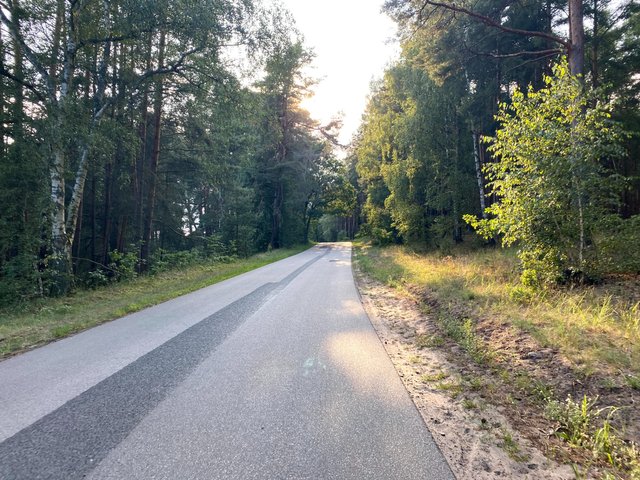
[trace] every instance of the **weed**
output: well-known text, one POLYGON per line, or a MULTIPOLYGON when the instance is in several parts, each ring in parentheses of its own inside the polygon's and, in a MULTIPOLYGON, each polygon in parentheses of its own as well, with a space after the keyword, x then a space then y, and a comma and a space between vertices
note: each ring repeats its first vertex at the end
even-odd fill
POLYGON ((427 383, 439 381, 446 379, 449 375, 447 373, 443 372, 437 372, 439 373, 431 374, 425 374, 420 377, 423 383, 427 383))
POLYGON ((422 334, 417 337, 416 342, 416 347, 419 349, 431 348, 438 347, 442 347, 445 343, 444 339, 440 336, 436 335, 430 335, 422 334))
POLYGON ((435 385, 437 390, 448 392, 451 398, 454 399, 458 397, 462 393, 463 389, 459 383, 452 382, 444 383, 446 382, 441 382, 435 385))
POLYGON ((469 399, 464 399, 462 402, 462 407, 468 410, 477 409, 478 407, 476 403, 469 399))
POLYGON ((441 325, 443 326, 445 333, 463 348, 472 358, 477 364, 485 364, 489 357, 487 350, 483 344, 482 340, 476 335, 473 321, 467 318, 460 320, 443 312, 439 317, 441 325))
POLYGON ((419 356, 414 356, 416 355, 409 357, 409 362, 413 364, 419 364, 423 361, 422 360, 419 356))
POLYGON ((615 380, 614 379, 609 377, 605 377, 602 381, 602 388, 608 390, 612 390, 616 389, 617 385, 615 380))
POLYGON ((512 460, 519 462, 524 462, 529 460, 531 458, 527 455, 522 453, 520 448, 510 432, 503 430, 501 439, 502 441, 499 445, 508 455, 512 460))
POLYGON ((553 400, 548 403, 545 414, 551 419, 559 423, 556 434, 571 445, 578 447, 588 445, 591 439, 592 427, 594 420, 598 418, 604 409, 596 409, 597 399, 591 399, 585 395, 581 401, 577 402, 569 395, 565 402, 561 402, 553 400))
POLYGON ((627 383, 632 389, 636 390, 640 390, 640 377, 635 376, 631 375, 626 375, 625 379, 627 383))
POLYGON ((485 384, 484 380, 479 376, 471 376, 466 379, 468 384, 469 389, 473 391, 477 391, 481 389, 485 384))
POLYGON ((575 402, 570 395, 565 402, 549 401, 546 413, 549 418, 559 423, 555 434, 575 447, 580 447, 591 451, 595 459, 602 459, 614 467, 631 472, 631 478, 640 473, 640 453, 636 444, 623 441, 616 433, 612 425, 613 416, 619 409, 613 406, 605 407, 597 407, 597 398, 591 399, 585 395, 581 401, 575 402))

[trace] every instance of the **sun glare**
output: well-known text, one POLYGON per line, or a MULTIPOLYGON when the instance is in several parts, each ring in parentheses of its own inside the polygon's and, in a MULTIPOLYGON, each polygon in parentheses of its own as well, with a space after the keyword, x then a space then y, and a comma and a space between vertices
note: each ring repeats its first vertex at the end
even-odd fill
POLYGON ((342 116, 344 125, 340 137, 341 143, 348 143, 358 127, 365 108, 370 84, 399 53, 399 48, 395 39, 395 24, 381 12, 382 1, 360 0, 326 0, 322 2, 303 2, 299 0, 283 0, 284 6, 290 10, 296 21, 298 29, 304 33, 306 45, 314 50, 316 57, 307 75, 320 81, 314 88, 315 95, 304 100, 301 106, 309 111, 312 117, 322 123, 327 123, 337 116, 342 116))

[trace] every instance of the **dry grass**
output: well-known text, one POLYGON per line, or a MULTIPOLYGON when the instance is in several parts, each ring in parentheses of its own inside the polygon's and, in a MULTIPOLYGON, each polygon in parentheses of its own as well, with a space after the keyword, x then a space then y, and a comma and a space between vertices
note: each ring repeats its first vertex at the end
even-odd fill
POLYGON ((579 369, 588 375, 595 372, 627 379, 631 382, 640 376, 640 282, 638 278, 610 279, 602 285, 571 289, 563 289, 534 292, 518 284, 517 260, 512 252, 499 249, 467 250, 462 248, 447 256, 434 252, 416 252, 409 248, 397 246, 383 249, 360 244, 358 248, 358 261, 361 268, 378 280, 399 288, 407 288, 412 285, 426 287, 441 305, 463 304, 479 316, 490 316, 502 322, 507 322, 529 333, 543 346, 557 349, 579 369))
MULTIPOLYGON (((438 252, 417 252, 407 247, 378 248, 362 243, 356 245, 357 267, 369 276, 404 293, 421 307, 426 331, 415 339, 417 348, 444 348, 463 374, 460 388, 472 390, 492 404, 502 406, 514 427, 557 461, 573 464, 591 478, 640 479, 640 412, 637 407, 637 392, 640 388, 640 278, 632 276, 609 278, 601 285, 576 288, 563 288, 535 291, 521 286, 514 252, 497 249, 471 249, 463 246, 446 255, 438 252), (582 433, 584 440, 578 447, 558 444, 542 432, 554 432, 562 441, 563 423, 547 413, 549 405, 557 405, 574 416, 569 394, 576 398, 588 398, 594 412, 592 420, 582 433)), ((451 382, 440 381, 436 386, 456 396, 460 393, 451 382)), ((506 433, 502 446, 511 455, 519 455, 506 433)), ((428 376, 422 380, 426 383, 436 379, 428 376)))

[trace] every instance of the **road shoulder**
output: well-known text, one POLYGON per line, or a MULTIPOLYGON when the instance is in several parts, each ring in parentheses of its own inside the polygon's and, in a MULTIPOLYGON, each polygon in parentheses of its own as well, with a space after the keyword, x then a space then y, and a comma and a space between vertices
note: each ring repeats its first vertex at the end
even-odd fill
POLYGON ((379 337, 411 397, 457 478, 463 479, 472 478, 476 480, 513 478, 524 479, 565 479, 574 478, 572 470, 547 458, 527 439, 518 434, 498 408, 487 403, 470 389, 462 386, 462 379, 466 373, 463 368, 449 361, 446 353, 441 350, 427 347, 417 348, 416 337, 429 334, 429 321, 414 301, 375 281, 356 270, 354 273, 364 306, 379 337))

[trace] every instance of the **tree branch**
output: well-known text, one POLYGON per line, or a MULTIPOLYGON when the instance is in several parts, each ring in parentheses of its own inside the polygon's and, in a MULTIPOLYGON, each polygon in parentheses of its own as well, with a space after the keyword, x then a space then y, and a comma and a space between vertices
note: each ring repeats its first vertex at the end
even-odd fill
POLYGON ((15 76, 2 65, 0 65, 0 75, 1 75, 21 85, 29 90, 36 95, 37 98, 41 101, 46 101, 46 97, 41 94, 37 89, 36 86, 26 81, 15 76))
POLYGON ((552 34, 544 32, 519 29, 502 25, 495 20, 489 17, 463 7, 458 6, 454 4, 450 4, 431 0, 424 0, 423 8, 428 5, 439 7, 455 12, 464 14, 481 22, 490 27, 498 29, 505 32, 530 37, 536 37, 545 39, 563 45, 566 49, 570 49, 570 42, 567 40, 552 34))
MULTIPOLYGON (((41 75, 46 84, 47 93, 50 101, 55 102, 56 100, 55 90, 50 76, 43 64, 38 59, 35 53, 31 50, 22 37, 14 22, 9 19, 2 8, 0 8, 0 20, 7 28, 11 36, 20 46, 24 54, 35 70, 41 75)), ((45 95, 39 94, 41 98, 45 95)))
POLYGON ((491 52, 481 52, 469 47, 465 40, 463 44, 466 50, 475 55, 489 57, 498 59, 511 58, 515 58, 525 56, 536 56, 541 55, 546 57, 555 54, 563 53, 564 50, 560 48, 542 50, 534 51, 521 51, 513 53, 504 54, 500 54, 491 52))

